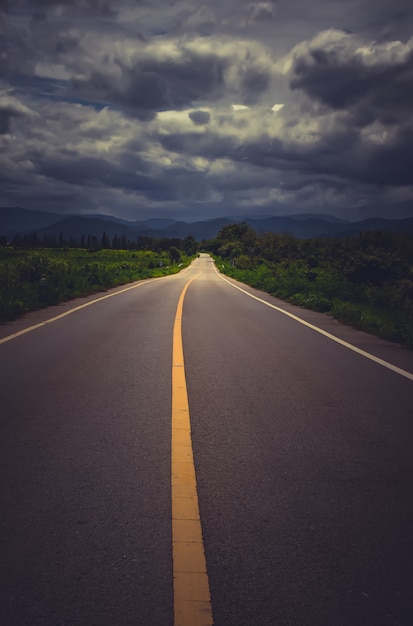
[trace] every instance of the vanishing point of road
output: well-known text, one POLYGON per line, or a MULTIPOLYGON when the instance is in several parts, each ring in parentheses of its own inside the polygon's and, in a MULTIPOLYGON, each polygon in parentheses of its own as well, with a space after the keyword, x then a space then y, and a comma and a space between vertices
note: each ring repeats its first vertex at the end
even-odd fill
POLYGON ((178 275, 135 283, 40 311, 0 327, 0 425, 1 491, 0 514, 0 625, 7 626, 230 626, 409 626, 413 625, 413 352, 344 326, 325 315, 300 309, 219 274, 212 259, 204 254, 178 275))

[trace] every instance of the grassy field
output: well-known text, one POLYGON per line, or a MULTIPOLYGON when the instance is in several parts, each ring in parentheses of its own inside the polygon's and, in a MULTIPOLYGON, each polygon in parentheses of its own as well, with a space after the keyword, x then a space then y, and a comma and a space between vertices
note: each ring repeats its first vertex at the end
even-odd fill
POLYGON ((11 320, 29 311, 60 303, 66 300, 86 295, 140 279, 161 276, 176 273, 190 262, 190 257, 182 256, 172 264, 168 252, 109 250, 90 251, 83 249, 40 249, 30 250, 5 247, 0 249, 0 322, 11 320))
POLYGON ((379 291, 373 287, 359 288, 337 276, 323 272, 313 272, 310 279, 303 268, 291 268, 287 271, 283 268, 277 268, 264 264, 253 269, 239 269, 218 259, 217 262, 222 272, 240 281, 262 290, 291 303, 314 310, 328 313, 340 321, 353 327, 402 344, 413 350, 413 303, 388 289, 379 291))
POLYGON ((224 227, 216 240, 209 242, 208 249, 216 255, 217 263, 223 272, 239 280, 299 306, 327 313, 344 323, 413 349, 413 234, 387 233, 381 231, 365 233, 355 238, 299 240, 286 235, 256 234, 249 226, 241 224, 224 227))

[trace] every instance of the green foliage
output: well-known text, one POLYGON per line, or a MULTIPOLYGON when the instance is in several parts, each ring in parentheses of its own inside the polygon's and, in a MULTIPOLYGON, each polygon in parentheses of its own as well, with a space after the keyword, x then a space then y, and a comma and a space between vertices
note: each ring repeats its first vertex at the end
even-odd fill
POLYGON ((181 257, 181 253, 179 249, 175 246, 171 246, 169 249, 169 254, 171 264, 179 262, 181 257))
POLYGON ((234 259, 235 266, 240 269, 246 269, 250 268, 251 264, 251 260, 249 256, 245 254, 240 255, 234 259))
MULTIPOLYGON (((40 249, 32 250, 5 248, 0 248, 0 321, 10 320, 26 312, 62 302, 68 299, 85 295, 144 278, 165 275, 178 272, 180 268, 176 266, 170 266, 170 257, 168 252, 113 250, 104 249, 93 251, 93 249, 40 249)), ((188 264, 190 259, 178 251, 179 257, 184 266, 188 264)))
POLYGON ((183 239, 182 244, 182 249, 188 256, 192 256, 196 254, 198 250, 198 245, 195 239, 192 235, 189 235, 183 239))
POLYGON ((328 313, 345 323, 387 339, 400 342, 413 349, 413 235, 375 231, 364 233, 358 237, 336 239, 332 238, 299 240, 287 235, 269 233, 257 234, 252 239, 250 226, 241 224, 225 226, 216 239, 206 243, 204 247, 219 256, 218 265, 222 271, 235 278, 300 306, 328 313))
POLYGON ((233 259, 245 255, 252 255, 256 239, 256 233, 246 222, 230 224, 223 227, 216 238, 209 242, 207 249, 225 259, 233 259))

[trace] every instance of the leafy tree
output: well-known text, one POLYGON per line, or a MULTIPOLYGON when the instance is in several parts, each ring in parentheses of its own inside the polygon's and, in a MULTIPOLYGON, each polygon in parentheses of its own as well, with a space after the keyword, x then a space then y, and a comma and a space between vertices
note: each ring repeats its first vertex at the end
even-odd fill
POLYGON ((229 258, 233 259, 243 254, 251 256, 254 252, 256 245, 257 236, 254 230, 245 222, 237 223, 225 225, 220 231, 213 246, 218 254, 224 258, 229 258))
POLYGON ((172 264, 175 263, 179 262, 181 257, 181 253, 179 249, 175 246, 170 246, 169 250, 169 254, 170 260, 172 264))
POLYGON ((190 256, 194 255, 197 251, 198 249, 198 245, 193 235, 189 235, 183 239, 182 244, 182 248, 185 253, 189 256, 190 256))
POLYGON ((171 263, 179 263, 177 262, 181 260, 181 251, 175 246, 171 246, 169 249, 169 258, 171 259, 171 263))

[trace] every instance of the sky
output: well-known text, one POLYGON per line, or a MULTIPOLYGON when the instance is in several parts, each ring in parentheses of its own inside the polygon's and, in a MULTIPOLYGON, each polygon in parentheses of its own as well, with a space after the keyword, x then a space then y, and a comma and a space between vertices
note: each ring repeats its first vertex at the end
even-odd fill
POLYGON ((162 217, 192 221, 228 216, 253 216, 323 213, 350 220, 360 220, 375 216, 391 218, 413 217, 413 10, 410 0, 209 0, 0 0, 0 206, 17 206, 60 213, 108 214, 132 220, 162 217))

